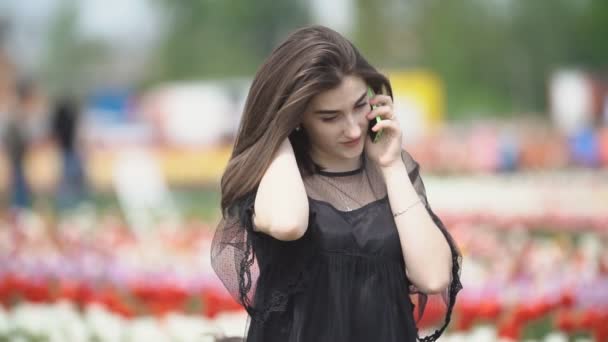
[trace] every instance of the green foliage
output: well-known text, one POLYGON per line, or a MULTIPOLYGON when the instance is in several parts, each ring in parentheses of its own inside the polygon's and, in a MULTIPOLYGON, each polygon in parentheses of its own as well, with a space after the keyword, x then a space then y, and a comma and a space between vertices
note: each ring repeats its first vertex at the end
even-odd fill
POLYGON ((291 30, 308 22, 309 16, 301 1, 295 0, 279 1, 264 0, 254 1, 240 1, 232 0, 222 1, 200 0, 155 0, 162 12, 167 15, 169 25, 151 70, 150 81, 160 80, 193 79, 249 75, 253 74, 263 59, 282 38, 291 30))
POLYGON ((561 67, 581 67, 596 72, 605 72, 608 58, 608 46, 603 42, 608 34, 608 3, 600 0, 591 0, 575 2, 566 0, 549 0, 527 1, 520 0, 490 1, 475 0, 453 1, 431 0, 383 0, 378 2, 369 0, 358 0, 359 13, 356 37, 356 43, 374 64, 396 67, 423 67, 438 73, 446 85, 448 102, 448 117, 453 118, 469 117, 478 113, 491 116, 501 113, 515 113, 525 111, 543 112, 547 108, 546 97, 547 81, 553 71, 561 67))
MULTIPOLYGON (((607 72, 608 46, 604 41, 608 34, 608 2, 601 0, 570 1, 566 0, 469 0, 455 1, 433 0, 355 0, 353 32, 349 36, 371 63, 382 69, 425 68, 437 73, 446 85, 448 119, 456 119, 526 112, 546 112, 547 82, 554 69, 566 67, 579 67, 601 74, 607 72)), ((290 31, 310 23, 309 2, 302 0, 271 1, 201 0, 151 0, 165 20, 160 43, 145 67, 144 84, 166 81, 252 76, 269 53, 290 31)), ((107 58, 108 47, 98 41, 85 40, 77 34, 77 1, 65 0, 60 8, 48 34, 49 48, 44 66, 44 77, 52 92, 85 90, 107 58)))
POLYGON ((100 41, 96 40, 84 39, 79 35, 78 22, 78 9, 77 4, 74 0, 62 1, 52 20, 48 34, 48 46, 42 68, 43 79, 52 94, 62 94, 69 93, 81 95, 92 82, 89 76, 91 70, 107 56, 108 48, 100 41))

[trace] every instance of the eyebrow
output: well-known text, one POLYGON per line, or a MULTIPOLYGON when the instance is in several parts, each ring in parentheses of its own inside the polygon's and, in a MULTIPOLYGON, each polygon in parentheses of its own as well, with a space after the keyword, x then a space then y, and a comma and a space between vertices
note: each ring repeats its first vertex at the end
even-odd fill
MULTIPOLYGON (((335 114, 341 112, 340 110, 315 110, 314 113, 317 114, 335 114)), ((355 105, 359 103, 366 96, 367 92, 365 92, 355 101, 355 105)))

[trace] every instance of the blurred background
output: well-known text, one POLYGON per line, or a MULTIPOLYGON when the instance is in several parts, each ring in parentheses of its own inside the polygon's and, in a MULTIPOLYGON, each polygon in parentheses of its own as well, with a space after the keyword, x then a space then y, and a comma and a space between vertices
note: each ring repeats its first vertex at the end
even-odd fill
MULTIPOLYGON (((397 113, 404 133, 404 147, 419 161, 430 202, 456 239, 464 255, 463 284, 450 326, 442 341, 608 341, 608 107, 608 2, 601 0, 463 0, 348 0, 222 1, 200 0, 0 0, 0 341, 213 341, 243 334, 246 315, 229 297, 209 266, 209 240, 219 219, 219 180, 227 162, 251 79, 264 58, 290 31, 307 24, 324 24, 346 35, 372 64, 388 75, 393 85, 397 113)), ((440 322, 441 306, 431 303, 420 324, 429 331, 440 322)))

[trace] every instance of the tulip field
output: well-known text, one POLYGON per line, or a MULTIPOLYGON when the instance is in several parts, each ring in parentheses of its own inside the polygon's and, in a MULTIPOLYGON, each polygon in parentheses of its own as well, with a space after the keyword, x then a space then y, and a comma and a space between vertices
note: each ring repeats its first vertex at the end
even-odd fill
MULTIPOLYGON (((217 341, 223 336, 241 336, 246 327, 246 314, 229 296, 211 269, 209 250, 213 229, 219 217, 192 218, 180 222, 180 226, 160 221, 145 234, 132 231, 118 213, 109 210, 102 213, 77 213, 54 220, 34 212, 0 220, 0 341, 217 341)), ((452 233, 463 253, 462 281, 464 288, 460 293, 451 324, 442 341, 608 341, 608 183, 604 173, 572 172, 553 176, 524 175, 472 177, 424 177, 430 203, 452 233)), ((429 301, 427 315, 420 323, 423 329, 432 329, 441 315, 429 301)))

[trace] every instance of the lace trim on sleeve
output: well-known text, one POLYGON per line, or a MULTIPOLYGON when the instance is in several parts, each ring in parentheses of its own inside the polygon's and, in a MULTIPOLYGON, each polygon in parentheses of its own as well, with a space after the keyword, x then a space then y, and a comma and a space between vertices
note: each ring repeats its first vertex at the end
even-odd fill
POLYGON ((232 297, 244 307, 250 315, 254 312, 252 303, 254 286, 258 271, 253 250, 251 237, 253 226, 249 211, 253 209, 255 194, 252 193, 224 212, 214 234, 211 247, 211 263, 214 270, 232 297))
POLYGON ((460 278, 462 263, 462 255, 455 241, 439 217, 433 211, 427 199, 425 187, 420 174, 420 165, 411 156, 408 152, 402 149, 402 158, 408 171, 408 175, 414 187, 434 222, 444 235, 449 245, 452 255, 452 265, 451 280, 447 289, 440 294, 426 294, 420 291, 413 285, 410 286, 410 295, 417 295, 418 317, 417 324, 422 319, 427 308, 427 303, 430 296, 440 295, 443 302, 446 306, 444 316, 445 318, 441 326, 430 335, 423 337, 418 336, 419 341, 426 342, 436 341, 442 334, 449 324, 451 319, 451 315, 456 301, 457 294, 463 287, 460 278))
MULTIPOLYGON (((212 243, 211 252, 211 262, 214 270, 232 297, 243 306, 255 323, 264 323, 273 312, 282 312, 286 310, 288 302, 292 295, 302 290, 308 280, 308 274, 305 270, 305 263, 309 260, 302 251, 309 251, 310 247, 306 246, 307 234, 298 241, 290 242, 280 241, 254 230, 253 217, 254 213, 255 193, 250 193, 224 214, 217 227, 212 243), (272 279, 269 284, 264 284, 264 289, 260 289, 260 293, 256 293, 260 276, 260 267, 258 258, 262 251, 268 260, 264 262, 273 266, 281 276, 277 279, 272 279), (277 249, 285 248, 289 245, 289 253, 281 252, 277 253, 277 249), (278 260, 274 255, 280 255, 282 260, 278 260)), ((311 209, 309 223, 314 224, 316 213, 311 209)))

